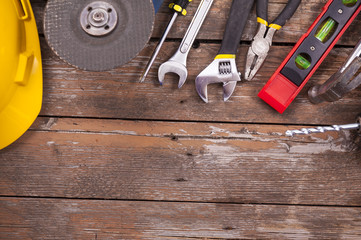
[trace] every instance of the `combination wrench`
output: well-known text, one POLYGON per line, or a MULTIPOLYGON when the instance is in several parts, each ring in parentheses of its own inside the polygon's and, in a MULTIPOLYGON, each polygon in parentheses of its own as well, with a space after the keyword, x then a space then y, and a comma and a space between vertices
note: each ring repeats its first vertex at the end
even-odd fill
POLYGON ((188 73, 186 66, 187 58, 188 54, 199 31, 204 21, 213 2, 213 0, 202 0, 196 12, 180 45, 177 51, 169 60, 165 62, 159 67, 158 74, 158 79, 160 84, 162 85, 164 81, 165 74, 170 73, 176 73, 179 77, 178 88, 181 88, 187 79, 188 73))
POLYGON ((187 13, 186 9, 188 5, 192 0, 174 0, 169 4, 169 8, 174 12, 172 17, 168 24, 165 31, 162 36, 160 41, 154 51, 144 70, 140 79, 139 82, 144 82, 145 79, 151 68, 151 67, 155 60, 162 46, 165 41, 167 36, 171 29, 174 23, 178 16, 179 15, 183 15, 184 17, 187 13))

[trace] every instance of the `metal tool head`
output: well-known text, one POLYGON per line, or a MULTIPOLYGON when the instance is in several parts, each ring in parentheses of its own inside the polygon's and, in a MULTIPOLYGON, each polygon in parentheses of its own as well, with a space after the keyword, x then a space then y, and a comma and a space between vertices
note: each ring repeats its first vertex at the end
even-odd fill
POLYGON ((263 64, 267 56, 269 51, 272 44, 272 39, 276 31, 277 30, 273 28, 269 28, 265 25, 260 23, 258 29, 257 33, 254 38, 250 47, 248 50, 246 63, 245 74, 244 78, 248 81, 251 81, 263 64))
POLYGON ((196 88, 197 92, 204 102, 208 103, 207 85, 214 83, 223 83, 223 97, 224 101, 227 101, 233 93, 236 87, 237 81, 241 81, 240 74, 237 70, 236 64, 234 58, 222 58, 218 59, 216 58, 213 62, 198 75, 195 81, 196 88))
POLYGON ((181 88, 185 82, 187 78, 188 74, 188 72, 185 65, 176 61, 170 60, 166 62, 162 63, 158 70, 158 79, 160 84, 163 85, 165 74, 170 73, 174 73, 178 75, 179 77, 178 88, 181 88))
POLYGON ((360 40, 342 67, 325 82, 321 85, 316 85, 311 88, 308 92, 309 99, 312 103, 316 104, 321 103, 325 101, 333 102, 338 100, 351 91, 361 85, 361 72, 360 74, 361 66, 361 38, 360 40))
POLYGON ((308 94, 309 100, 314 104, 321 103, 325 101, 332 102, 336 101, 340 99, 345 95, 361 85, 361 73, 358 72, 361 68, 361 57, 355 57, 344 70, 341 68, 342 72, 339 71, 332 75, 324 84, 320 85, 316 85, 309 89, 308 94))
POLYGON ((152 33, 155 16, 153 4, 151 0, 146 1, 142 0, 75 0, 48 0, 44 14, 44 33, 47 41, 52 50, 62 59, 71 65, 81 69, 93 71, 99 71, 108 70, 122 65, 126 63, 136 56, 146 45, 152 33))

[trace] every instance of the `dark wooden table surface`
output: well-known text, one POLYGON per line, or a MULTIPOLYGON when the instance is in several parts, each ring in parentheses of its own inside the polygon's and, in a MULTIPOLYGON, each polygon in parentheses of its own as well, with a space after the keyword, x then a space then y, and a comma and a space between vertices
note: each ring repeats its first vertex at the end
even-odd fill
MULTIPOLYGON (((231 0, 216 0, 197 38, 198 43, 190 53, 188 61, 189 77, 182 89, 177 89, 176 76, 169 75, 163 87, 159 86, 156 78, 158 66, 175 52, 200 2, 196 0, 188 8, 189 15, 177 21, 161 51, 146 81, 141 84, 137 82, 171 15, 165 4, 157 15, 152 39, 144 50, 134 59, 124 66, 110 71, 94 73, 78 70, 62 62, 49 48, 44 38, 42 27, 42 17, 46 0, 31 0, 37 20, 42 50, 44 77, 44 94, 42 111, 33 126, 15 143, 0 151, 0 239, 260 239, 361 239, 361 147, 359 134, 355 131, 334 132, 289 138, 284 136, 285 130, 308 126, 353 123, 361 110, 361 88, 357 89, 338 102, 311 105, 307 98, 307 89, 316 83, 325 81, 340 67, 361 36, 361 15, 356 19, 297 98, 282 116, 258 98, 257 94, 297 41, 317 17, 326 0, 303 0, 296 14, 276 36, 267 61, 253 81, 239 83, 229 102, 222 102, 222 86, 210 86, 208 90, 210 102, 206 105, 196 94, 194 80, 198 73, 210 63, 219 49, 231 0)), ((240 44, 237 60, 238 69, 243 72, 246 53, 257 25, 254 8, 240 44)), ((274 17, 285 6, 286 0, 272 0, 270 4, 270 18, 274 17)))

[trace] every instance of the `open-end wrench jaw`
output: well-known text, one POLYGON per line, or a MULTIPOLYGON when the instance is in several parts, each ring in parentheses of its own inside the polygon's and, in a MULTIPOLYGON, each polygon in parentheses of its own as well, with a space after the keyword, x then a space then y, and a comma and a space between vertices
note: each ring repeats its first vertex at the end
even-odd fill
POLYGON ((207 85, 215 83, 223 83, 223 97, 224 101, 228 100, 234 91, 237 83, 237 81, 241 81, 240 74, 237 70, 235 59, 231 58, 227 59, 223 58, 224 59, 216 59, 206 68, 198 75, 195 81, 196 88, 197 92, 203 101, 207 103, 208 102, 207 85))
POLYGON ((170 73, 176 73, 179 77, 178 88, 181 88, 185 82, 187 78, 188 72, 186 68, 188 54, 199 31, 201 26, 202 25, 213 2, 213 0, 202 0, 183 39, 176 53, 166 62, 161 65, 158 71, 158 75, 159 83, 163 85, 165 74, 170 73))
POLYGON ((185 65, 177 61, 174 61, 170 60, 166 62, 162 63, 158 70, 158 78, 160 85, 163 85, 165 74, 170 73, 174 73, 178 75, 179 77, 178 88, 181 88, 185 82, 187 78, 188 74, 188 72, 185 65))

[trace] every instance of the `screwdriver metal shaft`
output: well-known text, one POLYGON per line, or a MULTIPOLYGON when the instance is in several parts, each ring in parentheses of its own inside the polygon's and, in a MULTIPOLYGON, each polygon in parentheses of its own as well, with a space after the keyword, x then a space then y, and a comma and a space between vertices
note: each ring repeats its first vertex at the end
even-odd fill
POLYGON ((139 82, 143 82, 148 74, 151 67, 155 60, 170 30, 176 19, 178 15, 178 14, 176 11, 173 15, 173 16, 168 24, 168 25, 161 39, 151 57, 151 58, 147 64, 147 65, 139 81, 139 82))
POLYGON ((285 134, 287 136, 291 137, 298 134, 303 135, 305 135, 315 133, 322 133, 328 131, 336 131, 345 130, 360 129, 360 123, 352 123, 354 124, 336 125, 322 127, 310 128, 303 128, 299 130, 287 130, 285 134))

